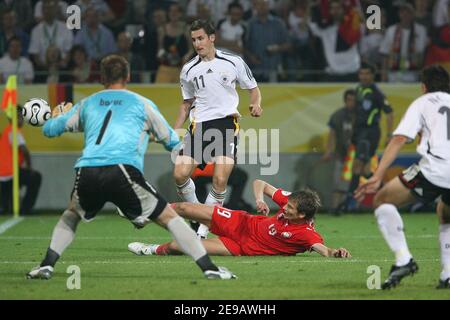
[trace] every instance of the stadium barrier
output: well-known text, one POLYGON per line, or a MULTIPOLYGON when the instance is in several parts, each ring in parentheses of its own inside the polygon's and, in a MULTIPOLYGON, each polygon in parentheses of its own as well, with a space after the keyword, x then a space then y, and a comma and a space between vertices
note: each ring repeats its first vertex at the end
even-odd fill
MULTIPOLYGON (((323 199, 324 207, 328 207, 331 202, 333 162, 323 163, 318 162, 324 149, 328 130, 327 122, 331 114, 343 105, 342 96, 346 89, 354 87, 354 83, 340 84, 260 84, 263 100, 264 115, 260 118, 250 118, 248 109, 249 99, 247 92, 238 90, 241 98, 240 111, 243 116, 240 123, 244 134, 250 130, 262 131, 279 130, 279 143, 277 147, 279 151, 278 167, 276 173, 262 177, 272 184, 292 190, 304 186, 309 186, 319 191, 323 199)), ((73 166, 82 149, 82 134, 68 134, 58 138, 48 139, 42 135, 40 129, 27 126, 22 129, 29 148, 32 154, 34 167, 43 174, 43 184, 36 208, 61 209, 67 205, 71 190, 74 176, 73 166)), ((178 201, 173 185, 172 166, 170 155, 165 152, 162 146, 151 144, 146 158, 145 176, 161 191, 168 201, 178 201)), ((172 125, 175 121, 181 99, 179 85, 129 85, 130 89, 151 99, 157 104, 161 112, 172 125)), ((396 125, 411 102, 421 94, 419 84, 380 84, 381 88, 394 108, 396 125)), ((49 100, 53 94, 46 85, 22 85, 18 91, 18 100, 21 105, 30 98, 37 97, 49 100)), ((101 89, 100 85, 74 85, 71 90, 75 102, 101 89)), ((258 163, 241 165, 249 174, 249 181, 261 177, 261 167, 267 167, 267 163, 261 164, 258 157, 258 163)), ((249 157, 256 152, 261 152, 261 145, 242 143, 240 153, 249 157), (246 150, 241 149, 246 144, 246 150)), ((407 155, 415 152, 415 144, 410 144, 403 151, 407 158, 415 158, 407 155)), ((244 194, 245 199, 253 204, 250 183, 244 194)), ((383 132, 379 152, 384 149, 385 121, 381 118, 383 132)), ((0 130, 6 125, 6 117, 0 115, 0 130)), ((59 99, 64 99, 64 93, 59 95, 59 99)))

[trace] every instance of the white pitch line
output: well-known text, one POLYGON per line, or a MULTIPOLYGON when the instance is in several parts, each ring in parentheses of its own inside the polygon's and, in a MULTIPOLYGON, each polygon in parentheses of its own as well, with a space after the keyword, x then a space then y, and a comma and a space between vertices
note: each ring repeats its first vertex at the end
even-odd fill
MULTIPOLYGON (((108 237, 104 236, 82 236, 74 238, 77 240, 134 240, 136 241, 145 239, 144 241, 150 242, 156 240, 170 241, 170 237, 158 236, 153 236, 149 235, 148 237, 142 236, 135 236, 137 237, 129 236, 108 237)), ((347 235, 340 236, 336 235, 324 236, 325 240, 334 239, 382 239, 382 234, 378 235, 361 235, 345 236, 347 235)), ((0 240, 49 240, 52 238, 49 236, 1 236, 0 240)), ((420 235, 408 235, 405 237, 413 239, 416 238, 420 239, 425 238, 438 238, 438 234, 422 234, 420 235)))
MULTIPOLYGON (((379 259, 375 260, 363 259, 335 260, 320 259, 314 260, 304 260, 300 259, 296 260, 287 260, 281 259, 265 261, 260 259, 259 260, 249 261, 227 261, 227 263, 232 264, 244 264, 267 263, 277 264, 284 263, 295 263, 299 264, 306 263, 381 263, 392 262, 392 259, 379 259)), ((183 260, 177 261, 168 261, 166 259, 162 260, 157 260, 139 261, 133 260, 115 261, 111 260, 101 261, 65 261, 59 263, 61 264, 80 264, 78 265, 87 264, 186 264, 187 262, 183 260)), ((0 265, 3 264, 36 264, 36 261, 0 261, 0 265)), ((441 259, 419 259, 415 262, 439 262, 441 259)), ((137 259, 144 258, 145 257, 141 257, 137 259)))
POLYGON ((0 225, 0 235, 7 231, 7 230, 11 228, 25 219, 22 217, 18 218, 13 218, 8 220, 1 224, 0 225))
MULTIPOLYGON (((149 242, 156 240, 170 241, 170 237, 156 236, 142 237, 144 236, 134 237, 130 236, 124 237, 103 237, 101 236, 97 237, 93 236, 91 237, 88 236, 84 237, 75 237, 75 240, 102 240, 100 241, 107 240, 129 240, 149 242)), ((1 236, 0 241, 3 240, 51 240, 51 236, 1 236)))

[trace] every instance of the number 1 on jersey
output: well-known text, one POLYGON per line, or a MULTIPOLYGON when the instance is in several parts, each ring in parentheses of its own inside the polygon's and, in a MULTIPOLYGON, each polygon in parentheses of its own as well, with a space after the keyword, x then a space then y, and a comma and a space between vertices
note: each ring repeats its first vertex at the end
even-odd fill
POLYGON ((98 137, 96 143, 97 145, 101 143, 102 139, 108 125, 112 115, 112 111, 110 110, 109 110, 106 115, 102 126, 98 137))
POLYGON ((444 106, 439 109, 439 113, 444 115, 445 113, 447 116, 447 139, 450 140, 450 108, 445 106, 444 106))

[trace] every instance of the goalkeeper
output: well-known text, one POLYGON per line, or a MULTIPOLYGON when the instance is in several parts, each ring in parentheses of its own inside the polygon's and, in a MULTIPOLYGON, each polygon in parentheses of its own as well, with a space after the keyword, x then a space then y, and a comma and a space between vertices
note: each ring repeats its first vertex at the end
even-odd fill
MULTIPOLYGON (((320 205, 319 196, 312 190, 303 190, 292 193, 276 188, 261 180, 255 180, 253 187, 256 200, 257 210, 264 215, 251 215, 244 211, 231 210, 216 206, 210 206, 202 204, 182 203, 171 204, 173 208, 183 217, 200 222, 211 228, 211 232, 219 237, 201 240, 210 255, 231 256, 280 255, 293 255, 307 251, 314 251, 325 257, 350 258, 350 253, 344 248, 335 249, 329 248, 323 244, 323 239, 314 229, 314 216, 320 205), (274 217, 266 217, 270 210, 264 200, 264 195, 270 196, 280 209, 274 217)), ((135 242, 128 245, 129 250, 138 255, 173 255, 181 253, 179 242, 174 241, 160 245, 135 242)))
POLYGON ((65 108, 54 108, 53 117, 43 127, 44 134, 49 137, 59 136, 65 132, 83 131, 85 144, 82 156, 75 164, 76 176, 69 206, 55 226, 50 245, 44 258, 40 265, 27 274, 28 279, 50 279, 56 262, 75 237, 76 228, 81 220, 91 221, 107 202, 111 202, 117 206, 120 213, 131 221, 136 227, 141 228, 152 221, 167 229, 180 245, 181 250, 192 257, 208 279, 231 279, 236 277, 225 268, 215 266, 210 259, 204 247, 191 228, 176 213, 161 196, 144 178, 143 173, 144 155, 148 144, 150 133, 170 151, 180 142, 178 136, 162 116, 153 102, 133 92, 126 90, 126 84, 130 78, 129 64, 125 58, 117 55, 109 55, 101 61, 101 77, 105 89, 86 98, 72 108, 70 104, 65 108))

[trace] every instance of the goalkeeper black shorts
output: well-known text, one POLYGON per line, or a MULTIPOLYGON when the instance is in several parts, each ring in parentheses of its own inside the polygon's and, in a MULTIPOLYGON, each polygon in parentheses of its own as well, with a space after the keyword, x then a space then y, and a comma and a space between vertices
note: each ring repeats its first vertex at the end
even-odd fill
POLYGON ((111 202, 120 209, 119 213, 128 219, 137 227, 142 227, 149 222, 156 219, 166 207, 167 203, 151 184, 147 182, 140 171, 133 166, 120 164, 116 165, 97 167, 85 167, 77 168, 76 173, 76 177, 71 197, 71 208, 75 210, 84 220, 91 221, 107 202, 111 202))

